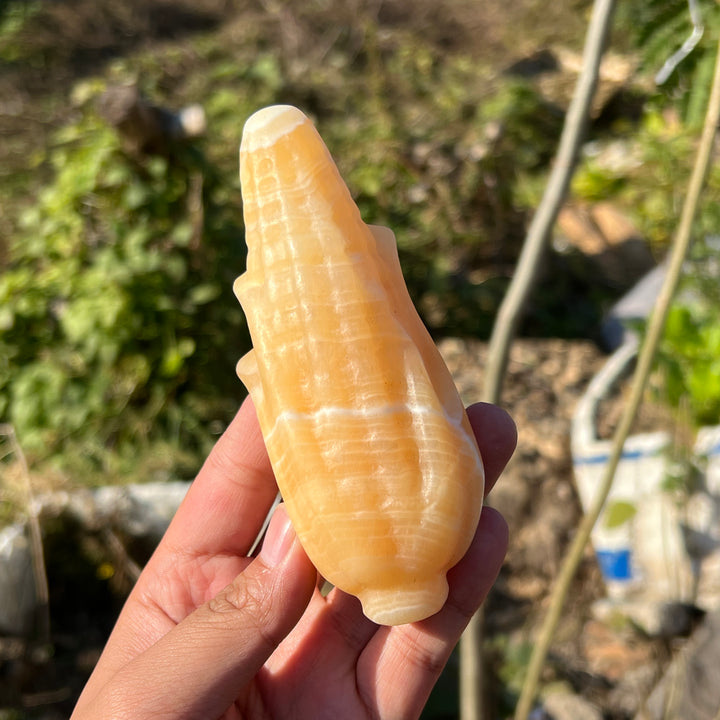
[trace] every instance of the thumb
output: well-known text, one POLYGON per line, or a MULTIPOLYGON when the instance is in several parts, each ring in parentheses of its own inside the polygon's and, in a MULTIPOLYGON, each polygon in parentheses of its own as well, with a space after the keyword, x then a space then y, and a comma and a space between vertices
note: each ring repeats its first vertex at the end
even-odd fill
POLYGON ((315 588, 316 572, 299 543, 281 504, 275 511, 259 555, 234 581, 214 598, 196 610, 166 635, 122 670, 109 684, 116 686, 109 692, 100 694, 126 707, 97 708, 103 713, 91 717, 136 718, 175 717, 204 719, 222 715, 241 694, 277 646, 298 622, 309 602, 315 588))

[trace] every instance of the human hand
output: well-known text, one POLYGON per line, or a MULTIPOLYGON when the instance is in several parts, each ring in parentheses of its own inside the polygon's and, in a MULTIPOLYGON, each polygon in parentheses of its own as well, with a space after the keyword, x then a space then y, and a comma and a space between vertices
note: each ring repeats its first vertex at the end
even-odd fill
MULTIPOLYGON (((363 616, 359 600, 335 588, 324 598, 318 588, 318 575, 297 540, 281 504, 275 512, 257 558, 246 557, 276 495, 277 489, 251 401, 247 399, 203 466, 171 524, 128 599, 102 655, 77 704, 71 720, 206 720, 214 718, 354 719, 367 718, 417 718, 462 631, 487 594, 500 569, 507 545, 507 525, 493 508, 484 507, 476 534, 467 555, 447 574, 451 593, 441 611, 421 622, 391 627, 378 626, 363 616)), ((516 426, 505 412, 491 405, 477 404, 467 410, 486 468, 486 491, 491 488, 515 448, 516 426)))

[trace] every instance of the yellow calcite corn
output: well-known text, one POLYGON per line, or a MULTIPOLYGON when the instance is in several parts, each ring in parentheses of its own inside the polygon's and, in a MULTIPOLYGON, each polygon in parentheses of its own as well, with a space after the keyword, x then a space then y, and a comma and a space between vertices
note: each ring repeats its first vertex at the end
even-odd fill
POLYGON ((442 608, 448 593, 446 573, 465 554, 477 526, 483 498, 484 471, 475 439, 451 376, 414 308, 403 279, 393 233, 387 228, 366 226, 318 132, 303 113, 292 106, 273 106, 256 112, 245 124, 239 153, 248 254, 246 272, 235 281, 235 292, 245 311, 254 348, 238 362, 238 372, 254 400, 271 463, 291 521, 308 556, 328 582, 360 599, 365 615, 379 624, 395 625, 424 619, 442 608))

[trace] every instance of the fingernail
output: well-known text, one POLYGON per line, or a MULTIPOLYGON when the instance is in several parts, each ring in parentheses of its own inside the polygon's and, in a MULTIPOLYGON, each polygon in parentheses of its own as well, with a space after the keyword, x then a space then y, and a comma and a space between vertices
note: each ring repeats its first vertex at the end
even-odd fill
POLYGON ((275 566, 286 556, 295 538, 295 534, 289 519, 282 505, 279 505, 274 512, 261 548, 260 556, 265 564, 269 566, 275 566))

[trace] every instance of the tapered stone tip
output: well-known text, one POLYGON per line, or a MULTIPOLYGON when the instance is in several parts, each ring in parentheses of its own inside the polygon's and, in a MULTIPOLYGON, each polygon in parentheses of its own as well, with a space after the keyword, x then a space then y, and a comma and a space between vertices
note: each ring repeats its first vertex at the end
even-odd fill
POLYGON ((275 105, 260 109, 251 115, 247 120, 244 126, 241 144, 241 150, 251 151, 263 147, 271 146, 281 137, 289 133, 298 126, 309 121, 303 112, 291 105, 275 105))
POLYGON ((368 588, 358 592, 365 616, 377 624, 391 626, 421 621, 434 614, 442 608, 449 594, 449 588, 445 574, 440 574, 424 578, 420 581, 403 587, 401 580, 397 587, 376 589, 368 588))

